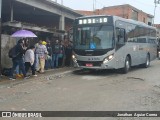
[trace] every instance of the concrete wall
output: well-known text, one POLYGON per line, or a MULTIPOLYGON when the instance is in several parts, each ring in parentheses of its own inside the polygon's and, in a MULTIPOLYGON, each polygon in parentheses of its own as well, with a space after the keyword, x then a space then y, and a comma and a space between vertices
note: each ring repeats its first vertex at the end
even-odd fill
POLYGON ((133 7, 126 5, 127 6, 123 5, 125 6, 110 7, 106 8, 103 10, 100 11, 105 14, 114 15, 129 19, 132 19, 132 10, 136 11, 138 14, 138 21, 144 22, 144 23, 148 24, 148 18, 147 14, 142 11, 135 9, 133 7))
POLYGON ((160 38, 160 24, 154 24, 154 27, 158 28, 157 29, 157 37, 160 38))
POLYGON ((12 62, 10 58, 8 56, 9 49, 13 47, 16 43, 16 39, 15 38, 11 38, 10 35, 6 35, 2 34, 1 37, 2 42, 1 40, 2 43, 1 48, 1 60, 2 68, 6 67, 4 68, 10 68, 12 66, 12 62))
MULTIPOLYGON (((124 8, 120 7, 115 7, 117 8, 113 7, 115 8, 110 7, 108 8, 106 8, 98 11, 99 13, 98 14, 112 15, 114 15, 118 16, 123 17, 122 15, 126 13, 124 13, 124 8)), ((96 13, 97 15, 97 12, 96 13)))

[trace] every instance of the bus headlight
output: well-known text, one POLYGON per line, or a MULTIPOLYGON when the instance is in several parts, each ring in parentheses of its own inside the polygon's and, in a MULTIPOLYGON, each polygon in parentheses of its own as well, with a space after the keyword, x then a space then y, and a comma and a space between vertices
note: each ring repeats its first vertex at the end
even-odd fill
POLYGON ((77 59, 76 59, 75 55, 72 55, 72 57, 73 61, 77 63, 77 59))
POLYGON ((107 63, 108 61, 108 59, 106 57, 103 62, 103 64, 107 63))
POLYGON ((113 54, 108 56, 108 60, 111 60, 113 58, 113 54))
POLYGON ((111 60, 112 58, 113 60, 114 55, 113 54, 108 56, 104 59, 103 64, 104 64, 111 60))
POLYGON ((72 59, 75 59, 76 58, 75 55, 72 55, 72 59))

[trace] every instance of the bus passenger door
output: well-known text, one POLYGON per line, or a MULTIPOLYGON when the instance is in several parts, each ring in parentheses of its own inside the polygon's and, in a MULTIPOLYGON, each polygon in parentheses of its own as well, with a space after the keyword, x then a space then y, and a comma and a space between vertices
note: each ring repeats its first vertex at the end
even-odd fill
POLYGON ((116 28, 117 39, 116 44, 116 48, 117 50, 121 48, 121 47, 125 45, 125 29, 120 28, 116 28))
POLYGON ((116 28, 116 58, 118 62, 117 65, 117 67, 123 67, 124 66, 124 62, 126 55, 125 57, 126 53, 125 38, 126 33, 125 35, 125 29, 121 28, 116 28))
POLYGON ((146 38, 142 37, 139 37, 138 39, 137 37, 137 41, 139 45, 139 53, 138 51, 139 57, 139 64, 141 64, 145 62, 146 60, 147 51, 145 50, 147 49, 146 38))

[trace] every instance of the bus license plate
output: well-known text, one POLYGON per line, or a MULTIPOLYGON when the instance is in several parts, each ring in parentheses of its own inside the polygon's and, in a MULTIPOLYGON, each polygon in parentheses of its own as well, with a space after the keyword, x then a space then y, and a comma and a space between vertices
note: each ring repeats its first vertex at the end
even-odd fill
POLYGON ((92 67, 93 65, 94 64, 89 64, 89 63, 85 65, 88 67, 92 67))

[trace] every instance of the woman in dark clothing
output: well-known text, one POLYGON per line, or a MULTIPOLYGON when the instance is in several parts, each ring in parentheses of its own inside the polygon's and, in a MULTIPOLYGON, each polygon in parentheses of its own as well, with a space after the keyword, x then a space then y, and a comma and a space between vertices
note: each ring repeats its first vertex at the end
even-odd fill
POLYGON ((71 66, 71 62, 72 52, 72 46, 71 42, 68 42, 68 43, 65 49, 65 53, 66 57, 65 64, 67 66, 71 66))
POLYGON ((58 65, 59 67, 63 67, 64 65, 65 54, 64 41, 61 41, 60 45, 60 49, 59 60, 58 65))

